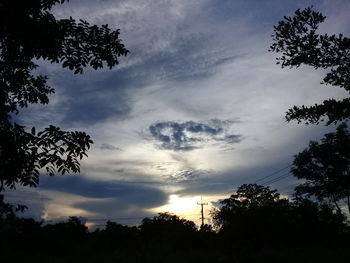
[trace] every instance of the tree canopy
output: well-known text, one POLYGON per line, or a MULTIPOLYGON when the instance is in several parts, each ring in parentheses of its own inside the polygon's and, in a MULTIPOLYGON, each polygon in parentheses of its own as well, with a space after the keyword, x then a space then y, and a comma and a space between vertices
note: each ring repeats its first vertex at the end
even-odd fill
POLYGON ((34 186, 38 185, 40 172, 43 168, 50 175, 57 173, 80 172, 79 160, 84 157, 92 142, 91 138, 84 132, 78 131, 63 131, 58 127, 51 125, 38 133, 34 127, 30 131, 25 127, 13 121, 13 116, 28 105, 37 103, 44 104, 49 103, 49 95, 54 93, 54 89, 47 84, 48 77, 34 73, 38 66, 35 62, 40 59, 60 64, 65 68, 72 70, 74 74, 83 73, 83 69, 88 66, 97 69, 105 67, 112 68, 119 63, 118 58, 127 55, 129 51, 124 46, 119 38, 119 30, 112 30, 106 25, 99 26, 90 24, 86 21, 82 20, 77 21, 72 18, 64 19, 56 19, 51 10, 55 4, 62 4, 69 0, 1 0, 0 5, 0 162, 0 192, 6 186, 12 188, 18 183, 23 185, 34 186))
POLYGON ((296 187, 296 194, 298 195, 313 196, 322 202, 325 198, 329 200, 340 210, 337 201, 345 198, 350 212, 350 134, 346 124, 344 123, 337 128, 336 132, 327 134, 322 138, 320 142, 311 141, 308 148, 296 155, 293 164, 292 172, 297 178, 306 180, 305 182, 296 187))
POLYGON ((276 240, 285 240, 288 244, 302 243, 300 237, 317 240, 319 238, 330 237, 338 234, 343 231, 345 224, 345 216, 341 213, 334 213, 332 207, 327 204, 321 204, 301 197, 294 200, 282 198, 276 189, 270 189, 269 187, 255 184, 245 184, 238 187, 237 191, 228 198, 221 201, 221 206, 212 213, 213 218, 219 232, 228 243, 233 242, 239 242, 243 248, 254 244, 258 247, 263 243, 276 245, 276 240))
MULTIPOLYGON (((88 262, 122 262, 307 262, 314 258, 318 262, 348 262, 349 232, 344 216, 340 213, 334 213, 333 209, 327 204, 323 204, 305 199, 299 199, 292 201, 281 198, 277 191, 260 185, 244 185, 239 187, 237 191, 226 200, 241 202, 240 207, 231 202, 222 202, 223 206, 217 212, 225 210, 233 215, 225 218, 225 226, 213 232, 209 227, 197 229, 193 222, 168 213, 161 213, 151 218, 145 218, 139 226, 129 226, 110 221, 106 222, 105 228, 88 231, 82 218, 72 217, 63 222, 46 222, 42 220, 38 222, 33 219, 15 217, 14 207, 4 206, 0 194, 0 251, 2 255, 2 262, 61 262, 81 261, 88 262)), ((98 226, 102 223, 100 219, 96 219, 98 226)))
MULTIPOLYGON (((284 67, 298 67, 302 65, 307 65, 318 69, 329 70, 321 83, 343 88, 350 93, 350 39, 341 34, 337 35, 321 34, 317 33, 318 28, 321 23, 325 21, 326 17, 319 12, 314 11, 312 6, 303 10, 297 9, 293 17, 285 17, 274 27, 273 42, 270 48, 271 51, 281 54, 277 59, 277 63, 284 67)), ((316 104, 313 106, 295 106, 286 113, 286 121, 297 120, 298 122, 317 123, 327 120, 327 124, 335 123, 339 121, 349 120, 350 114, 350 98, 346 98, 342 100, 329 99, 320 104, 316 104)))
POLYGON ((281 204, 287 200, 280 198, 280 194, 276 190, 272 190, 268 187, 255 184, 243 184, 228 198, 219 202, 222 206, 219 210, 214 212, 213 215, 214 220, 217 226, 225 231, 228 229, 236 228, 240 224, 242 225, 251 223, 251 220, 256 221, 260 221, 259 225, 264 221, 262 210, 264 214, 268 207, 277 207, 279 202, 281 204))
POLYGON ((229 199, 225 199, 220 202, 224 208, 230 209, 234 207, 242 207, 246 208, 253 207, 260 207, 272 202, 278 201, 281 195, 276 190, 272 190, 268 188, 270 187, 265 187, 261 185, 253 184, 244 184, 237 188, 236 193, 232 194, 229 199))
POLYGON ((159 215, 155 216, 151 219, 152 218, 144 218, 141 225, 140 226, 141 231, 148 233, 155 232, 159 234, 169 234, 169 232, 172 232, 180 234, 183 232, 188 232, 195 231, 196 229, 196 225, 191 221, 181 218, 176 215, 169 213, 159 213, 159 215))

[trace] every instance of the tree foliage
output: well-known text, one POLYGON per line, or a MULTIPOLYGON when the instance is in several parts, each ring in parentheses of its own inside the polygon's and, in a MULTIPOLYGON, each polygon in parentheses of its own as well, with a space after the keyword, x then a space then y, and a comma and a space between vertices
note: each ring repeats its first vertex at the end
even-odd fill
POLYGON ((176 215, 166 212, 164 213, 160 213, 152 218, 144 218, 139 228, 142 239, 148 240, 149 243, 154 245, 152 245, 147 248, 155 253, 160 250, 165 249, 169 251, 169 253, 174 253, 171 251, 183 250, 186 255, 186 250, 190 251, 191 249, 195 249, 194 242, 196 242, 196 234, 197 228, 194 222, 187 220, 176 215), (155 246, 158 249, 154 250, 155 246))
POLYGON ((261 185, 253 184, 244 184, 237 188, 237 192, 233 194, 228 198, 221 201, 220 200, 221 208, 213 213, 213 217, 215 222, 218 227, 224 231, 230 231, 227 229, 232 229, 236 228, 237 231, 242 230, 242 229, 237 228, 237 225, 243 224, 244 221, 248 222, 248 221, 252 220, 256 221, 263 220, 259 214, 259 211, 264 211, 267 207, 278 206, 275 204, 279 203, 282 204, 287 200, 280 199, 280 195, 276 190, 272 190, 268 187, 265 187, 261 185), (252 217, 250 215, 253 213, 256 215, 252 217))
POLYGON ((169 213, 159 213, 159 215, 152 218, 144 218, 140 227, 141 231, 147 233, 155 233, 168 235, 170 232, 175 233, 192 232, 196 230, 196 225, 191 221, 181 218, 176 215, 169 213))
POLYGON ((152 218, 145 218, 139 227, 122 225, 108 220, 104 228, 88 232, 83 221, 75 216, 66 221, 48 224, 43 221, 13 217, 0 218, 0 252, 2 256, 2 262, 66 262, 133 262, 308 262, 312 259, 318 262, 348 262, 349 229, 344 222, 344 217, 340 213, 336 213, 326 204, 321 204, 305 199, 299 199, 295 201, 278 200, 276 190, 270 190, 261 186, 245 185, 244 189, 261 189, 268 201, 246 203, 244 213, 237 213, 230 220, 231 228, 222 228, 217 232, 203 229, 196 229, 193 222, 182 219, 173 214, 162 213, 152 218))
MULTIPOLYGON (((285 240, 288 244, 292 245, 296 243, 300 244, 305 241, 300 240, 301 235, 305 240, 316 240, 319 238, 330 238, 342 234, 345 229, 345 217, 342 213, 336 212, 327 204, 320 204, 304 198, 299 197, 293 201, 281 197, 277 190, 273 190, 268 187, 254 184, 246 184, 239 187, 235 193, 220 202, 222 206, 212 213, 214 221, 219 231, 228 244, 233 243, 239 243, 243 249, 250 246, 264 246, 263 244, 278 246, 276 240, 285 240)), ((227 249, 231 249, 229 245, 227 249)))
POLYGON ((0 195, 0 220, 7 219, 12 218, 10 219, 16 218, 16 213, 19 212, 24 212, 25 209, 27 209, 27 206, 23 205, 17 205, 15 206, 11 204, 4 202, 4 195, 0 195))
MULTIPOLYGON (((307 65, 318 69, 329 70, 323 79, 322 83, 343 88, 347 91, 350 91, 350 39, 341 34, 337 35, 319 34, 317 31, 320 24, 325 21, 326 17, 322 14, 313 10, 311 6, 303 10, 298 9, 293 17, 285 17, 274 28, 273 43, 269 50, 281 54, 277 59, 277 63, 284 67, 298 67, 302 65, 307 65)), ((302 107, 295 106, 286 113, 286 121, 297 120, 298 122, 315 123, 327 120, 327 124, 335 123, 339 121, 348 120, 350 116, 350 98, 346 98, 342 100, 329 99, 322 102, 324 103, 308 107, 303 105, 302 107)))
POLYGON ((347 202, 349 210, 350 212, 350 134, 346 124, 344 123, 337 128, 336 132, 326 134, 320 142, 312 141, 309 143, 309 147, 295 156, 292 171, 297 178, 306 180, 305 182, 296 187, 296 194, 298 195, 313 196, 322 202, 325 198, 329 200, 340 210, 337 201, 345 198, 347 202))
POLYGON ((64 19, 57 19, 50 11, 55 4, 63 4, 66 0, 1 0, 0 5, 0 191, 7 187, 14 188, 17 183, 30 186, 36 186, 39 181, 39 171, 44 168, 49 175, 57 173, 80 172, 79 160, 84 157, 92 141, 85 132, 75 131, 63 131, 58 127, 52 125, 37 133, 33 127, 30 133, 24 126, 14 122, 12 117, 22 109, 36 103, 45 104, 49 103, 49 95, 54 93, 54 89, 47 84, 47 76, 38 75, 33 72, 38 68, 36 61, 40 59, 60 64, 65 68, 72 70, 74 74, 83 73, 83 69, 88 66, 97 69, 105 67, 111 68, 119 64, 118 57, 127 55, 128 51, 121 42, 119 38, 119 30, 112 30, 106 25, 98 26, 90 24, 83 20, 77 21, 72 18, 64 19))

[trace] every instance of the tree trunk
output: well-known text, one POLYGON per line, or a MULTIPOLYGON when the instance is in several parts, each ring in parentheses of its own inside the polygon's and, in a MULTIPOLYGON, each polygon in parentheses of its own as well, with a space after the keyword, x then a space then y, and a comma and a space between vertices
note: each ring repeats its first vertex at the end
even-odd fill
POLYGON ((334 195, 332 193, 331 197, 332 195, 332 200, 335 205, 337 209, 337 211, 341 213, 341 210, 336 200, 334 195))

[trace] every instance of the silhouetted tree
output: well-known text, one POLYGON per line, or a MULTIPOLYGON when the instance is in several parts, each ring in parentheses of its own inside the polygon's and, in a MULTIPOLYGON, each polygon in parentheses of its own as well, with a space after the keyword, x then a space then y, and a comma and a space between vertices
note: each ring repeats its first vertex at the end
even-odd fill
POLYGON ((45 225, 43 228, 43 235, 42 239, 45 240, 45 244, 43 244, 43 249, 49 252, 57 255, 61 254, 61 250, 66 251, 74 250, 78 245, 79 247, 79 242, 83 242, 87 238, 88 234, 88 229, 82 219, 77 217, 69 217, 68 221, 62 222, 57 222, 59 223, 45 225))
POLYGON ((15 218, 17 212, 23 212, 28 208, 24 205, 17 205, 15 206, 5 202, 4 199, 4 195, 1 195, 0 193, 0 220, 10 218, 15 218))
POLYGON ((315 202, 311 200, 299 197, 294 198, 293 204, 291 203, 292 207, 289 219, 291 228, 298 236, 303 235, 305 238, 310 239, 310 237, 314 239, 325 239, 334 237, 338 237, 346 231, 346 217, 341 213, 337 211, 335 213, 333 207, 328 204, 315 202))
POLYGON ((312 141, 309 143, 309 147, 295 156, 292 171, 293 175, 300 179, 304 179, 305 182, 296 187, 296 194, 298 195, 313 196, 322 201, 326 199, 330 200, 337 208, 340 212, 340 208, 337 202, 340 200, 345 198, 350 212, 350 134, 345 123, 343 123, 337 128, 336 132, 326 134, 324 138, 322 138, 320 142, 312 141))
POLYGON ((272 202, 279 200, 280 196, 276 189, 274 190, 269 189, 269 187, 265 187, 261 185, 253 184, 244 184, 237 188, 236 193, 232 194, 230 198, 220 201, 223 209, 229 209, 227 210, 233 209, 237 207, 247 208, 254 207, 260 207, 272 202))
MULTIPOLYGON (((309 7, 303 10, 298 9, 293 17, 285 17, 274 28, 273 43, 269 50, 282 54, 276 61, 283 67, 298 67, 301 65, 308 65, 318 69, 328 69, 329 71, 323 79, 322 83, 340 87, 350 92, 350 39, 341 34, 337 35, 320 34, 316 33, 320 23, 324 22, 325 16, 309 7)), ((328 118, 327 124, 349 119, 350 115, 350 98, 346 98, 339 101, 332 99, 326 100, 321 104, 316 104, 310 107, 303 106, 299 107, 295 106, 286 113, 286 117, 287 121, 296 120, 300 123, 302 121, 306 121, 306 123, 317 123, 324 121, 324 117, 328 118)))
POLYGON ((83 68, 90 66, 95 69, 99 69, 105 66, 112 68, 118 64, 118 58, 129 53, 119 39, 119 30, 113 31, 106 25, 99 26, 91 25, 83 20, 76 21, 72 18, 58 20, 50 11, 55 4, 63 4, 67 0, 1 0, 0 5, 0 191, 7 187, 14 188, 17 183, 30 186, 36 186, 39 181, 39 170, 45 167, 47 174, 52 175, 57 173, 79 172, 80 168, 79 162, 86 154, 92 141, 86 133, 77 131, 63 131, 58 127, 51 125, 38 133, 33 127, 29 133, 26 128, 14 122, 12 116, 30 104, 36 103, 47 104, 50 96, 55 90, 47 84, 47 76, 38 75, 33 72, 39 66, 34 62, 39 59, 59 64, 72 70, 75 74, 83 72, 83 68))
POLYGON ((219 227, 221 231, 232 231, 241 235, 245 235, 252 230, 257 231, 266 223, 266 219, 271 219, 271 214, 268 218, 264 218, 268 213, 272 213, 272 209, 276 209, 288 205, 288 200, 280 198, 280 194, 275 190, 271 190, 270 188, 255 184, 245 184, 237 188, 237 192, 233 194, 228 198, 221 201, 220 200, 221 208, 213 212, 213 217, 215 224, 219 227))
POLYGON ((210 233, 214 233, 213 227, 211 225, 207 224, 202 224, 204 225, 201 225, 199 230, 201 231, 199 232, 210 233))
POLYGON ((106 246, 104 247, 108 247, 123 246, 121 247, 136 245, 139 237, 139 231, 137 227, 135 226, 130 227, 125 225, 120 224, 115 222, 107 221, 106 224, 105 229, 101 231, 101 234, 107 242, 106 246))
POLYGON ((167 261, 171 255, 175 255, 181 251, 182 255, 193 253, 191 252, 197 248, 198 241, 196 243, 197 231, 196 225, 191 221, 181 218, 176 215, 168 213, 160 213, 152 218, 144 218, 140 226, 139 226, 141 237, 147 244, 143 245, 143 250, 149 253, 162 255, 155 261, 162 262, 167 261))
POLYGON ((281 198, 277 190, 272 190, 264 186, 253 184, 239 186, 236 193, 232 194, 229 198, 225 199, 220 202, 222 206, 213 212, 213 218, 215 223, 218 228, 218 233, 224 243, 223 244, 229 254, 239 262, 244 260, 247 261, 250 254, 254 254, 261 250, 270 249, 273 245, 274 249, 285 246, 308 246, 312 242, 318 242, 330 240, 338 240, 346 234, 347 229, 344 215, 333 210, 327 203, 321 204, 300 197, 292 202, 287 199, 281 198), (280 239, 283 243, 278 242, 280 239))
MULTIPOLYGON (((235 226, 234 231, 221 230, 219 233, 211 231, 209 226, 204 225, 205 229, 197 232, 193 223, 171 214, 165 213, 146 219, 139 228, 127 226, 108 221, 104 230, 88 232, 84 223, 80 218, 72 217, 65 222, 47 225, 37 222, 32 219, 16 218, 0 219, 0 244, 1 262, 109 262, 286 262, 302 262, 316 257, 324 259, 317 262, 328 262, 332 261, 347 262, 349 240, 343 215, 335 212, 326 204, 321 204, 305 199, 298 199, 293 202, 286 202, 282 203, 275 198, 268 198, 267 202, 255 202, 245 205, 247 209, 241 214, 236 214, 231 224, 235 226)), ((276 197, 273 189, 271 195, 276 197)), ((248 187, 255 191, 256 187, 248 187)))
POLYGON ((88 228, 86 226, 82 219, 78 217, 72 216, 65 222, 60 222, 52 225, 48 225, 44 227, 50 231, 54 232, 57 234, 68 234, 72 236, 72 237, 77 236, 81 236, 87 233, 88 228))
POLYGON ((167 234, 176 233, 191 232, 196 231, 196 226, 194 222, 181 218, 176 215, 168 213, 159 213, 159 215, 152 218, 144 218, 140 227, 140 231, 147 233, 160 233, 167 234))

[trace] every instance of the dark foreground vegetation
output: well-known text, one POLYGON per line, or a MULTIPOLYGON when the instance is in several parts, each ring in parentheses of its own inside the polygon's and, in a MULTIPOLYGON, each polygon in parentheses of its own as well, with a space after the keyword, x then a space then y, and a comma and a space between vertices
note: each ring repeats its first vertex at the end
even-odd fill
POLYGON ((162 213, 152 218, 145 218, 138 227, 131 227, 108 221, 104 229, 90 232, 80 219, 72 217, 65 222, 52 224, 16 217, 15 208, 1 201, 0 233, 1 237, 0 249, 3 262, 270 262, 349 262, 350 229, 346 222, 346 216, 329 204, 314 202, 308 199, 296 198, 292 201, 280 197, 279 193, 266 187, 254 184, 240 186, 236 193, 221 202, 221 207, 211 212, 215 226, 204 225, 199 228, 192 222, 167 213, 162 213))

